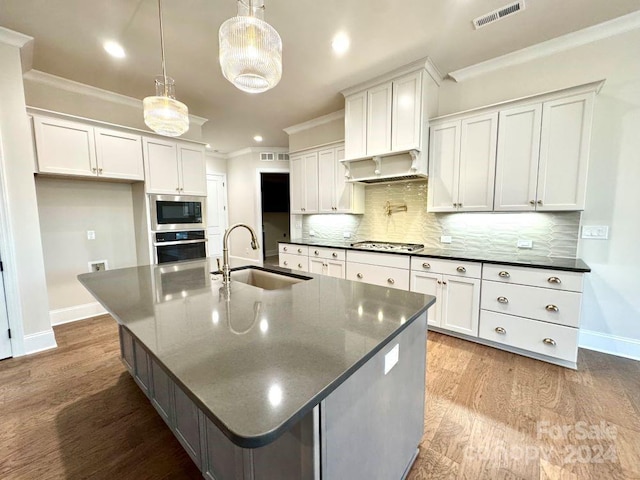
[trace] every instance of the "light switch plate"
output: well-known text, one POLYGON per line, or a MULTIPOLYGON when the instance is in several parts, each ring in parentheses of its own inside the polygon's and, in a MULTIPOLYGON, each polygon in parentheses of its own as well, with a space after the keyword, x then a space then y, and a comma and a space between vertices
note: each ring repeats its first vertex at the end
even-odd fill
POLYGON ((343 232, 343 238, 349 238, 351 237, 351 233, 349 232, 343 232))
POLYGON ((521 249, 532 249, 533 247, 533 241, 528 239, 518 239, 517 242, 517 247, 521 249))
POLYGON ((608 226, 582 226, 582 239, 599 239, 604 240, 608 239, 608 226))
POLYGON ((444 235, 440 237, 441 244, 442 243, 448 244, 452 243, 452 237, 447 235, 444 235))
POLYGON ((384 374, 386 375, 397 363, 399 359, 399 344, 397 344, 385 355, 385 359, 384 374))
POLYGON ((315 236, 315 232, 314 230, 310 230, 309 233, 310 236, 315 236))
POLYGON ((93 230, 87 230, 87 239, 90 240, 95 240, 95 231, 93 230))

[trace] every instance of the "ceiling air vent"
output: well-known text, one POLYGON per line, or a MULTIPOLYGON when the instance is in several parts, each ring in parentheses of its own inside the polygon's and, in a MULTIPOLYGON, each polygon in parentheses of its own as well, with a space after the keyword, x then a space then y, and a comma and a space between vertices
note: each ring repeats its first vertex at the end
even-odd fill
POLYGON ((500 20, 505 17, 519 12, 525 9, 525 0, 519 0, 519 1, 509 4, 486 14, 476 18, 473 22, 475 29, 478 29, 496 21, 500 20))

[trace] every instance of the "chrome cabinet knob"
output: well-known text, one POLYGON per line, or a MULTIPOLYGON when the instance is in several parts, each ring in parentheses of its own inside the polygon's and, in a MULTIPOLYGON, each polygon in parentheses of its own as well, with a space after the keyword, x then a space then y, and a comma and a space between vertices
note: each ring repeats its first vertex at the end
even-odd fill
POLYGON ((458 266, 456 270, 461 273, 466 273, 466 268, 462 266, 458 266))
POLYGON ((176 191, 178 191, 179 193, 180 189, 179 186, 178 188, 177 186, 176 191))
POLYGON ((557 277, 552 277, 554 276, 550 277, 549 277, 547 281, 550 283, 555 284, 561 284, 561 280, 557 277))
POLYGON ((437 281, 437 282, 440 286, 442 283, 442 281, 438 280, 437 281))
POLYGON ((300 262, 298 265, 298 268, 302 269, 300 268, 302 268, 302 264, 300 262))
POLYGON ((334 252, 333 254, 332 252, 332 257, 335 258, 339 257, 338 256, 338 254, 334 252))
POLYGON ((392 278, 388 278, 387 281, 388 283, 393 285, 394 283, 395 285, 395 280, 392 278))
POLYGON ((537 200, 537 204, 539 205, 543 205, 543 201, 541 200, 537 200))
POLYGON ((543 341, 543 343, 547 345, 554 346, 556 345, 556 341, 551 338, 544 338, 543 341))
POLYGON ((317 250, 315 250, 314 253, 316 256, 319 255, 319 251, 317 250))
POLYGON ((425 262, 422 265, 422 267, 426 269, 430 269, 431 267, 429 263, 425 262))
POLYGON ((500 303, 504 304, 508 304, 509 302, 507 298, 503 296, 499 296, 498 298, 497 296, 497 301, 500 303))
POLYGON ((534 200, 530 200, 529 203, 532 207, 533 206, 535 205, 535 201, 534 200))
POLYGON ((443 285, 447 285, 447 282, 443 280, 442 283, 443 285))
POLYGON ((510 276, 509 272, 505 271, 500 271, 498 275, 503 278, 509 278, 510 276))
POLYGON ((556 305, 550 304, 545 307, 545 308, 547 311, 554 312, 558 312, 559 310, 559 309, 556 305))
POLYGON ((102 174, 101 173, 103 172, 103 168, 98 168, 98 173, 102 174))
POLYGON ((286 252, 288 251, 288 248, 287 247, 283 247, 283 251, 286 252))
POLYGON ((297 252, 301 254, 302 253, 302 249, 300 248, 299 247, 297 251, 299 251, 297 252))
POLYGON ((363 278, 363 274, 361 273, 357 273, 356 277, 359 279, 362 279, 363 278))
POLYGON ((502 327, 496 327, 495 330, 496 333, 501 334, 506 334, 506 330, 502 327))
POLYGON ((94 167, 90 170, 92 170, 92 172, 96 173, 97 169, 94 167))
POLYGON ((288 261, 284 261, 283 263, 286 267, 288 265, 288 261))

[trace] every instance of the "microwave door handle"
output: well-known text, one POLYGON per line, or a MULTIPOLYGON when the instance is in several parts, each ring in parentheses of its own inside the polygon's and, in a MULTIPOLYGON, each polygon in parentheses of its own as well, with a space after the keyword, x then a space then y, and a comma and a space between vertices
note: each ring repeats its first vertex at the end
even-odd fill
POLYGON ((189 244, 202 243, 207 242, 207 239, 198 239, 196 240, 172 241, 173 242, 154 242, 154 246, 169 246, 180 245, 189 244))

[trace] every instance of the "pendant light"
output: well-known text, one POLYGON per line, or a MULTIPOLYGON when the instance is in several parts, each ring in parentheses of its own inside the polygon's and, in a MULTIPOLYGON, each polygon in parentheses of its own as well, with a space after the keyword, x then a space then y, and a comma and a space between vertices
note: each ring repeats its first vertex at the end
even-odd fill
POLYGON ((189 128, 189 119, 187 106, 175 99, 175 84, 174 79, 166 75, 164 44, 161 0, 158 1, 162 63, 162 75, 155 78, 156 95, 147 97, 143 99, 144 118, 145 124, 156 133, 163 135, 172 137, 179 136, 186 132, 189 128))
POLYGON ((221 25, 219 32, 219 60, 224 77, 236 86, 240 90, 251 93, 259 93, 269 90, 279 83, 282 73, 282 41, 277 31, 264 20, 264 0, 237 0, 238 12, 237 16, 230 18, 221 25))

